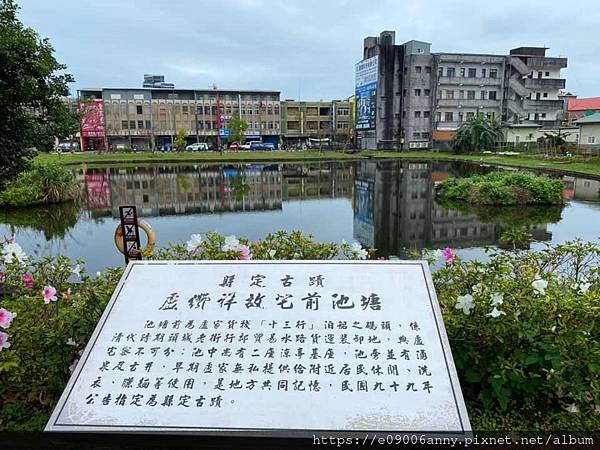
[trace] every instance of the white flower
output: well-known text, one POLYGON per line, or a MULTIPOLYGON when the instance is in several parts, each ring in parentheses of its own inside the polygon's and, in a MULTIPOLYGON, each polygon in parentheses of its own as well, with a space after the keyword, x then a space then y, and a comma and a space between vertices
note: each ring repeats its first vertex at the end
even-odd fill
POLYGON ((72 339, 70 337, 69 339, 66 343, 66 345, 75 346, 78 344, 72 339))
POLYGON ((579 287, 578 292, 583 295, 584 294, 588 291, 592 284, 593 283, 588 282, 588 280, 584 278, 584 280, 583 278, 579 284, 579 287))
POLYGON ((515 318, 517 318, 521 315, 521 311, 520 310, 516 310, 514 314, 515 318))
POLYGON ((276 250, 272 249, 268 251, 268 253, 271 258, 273 258, 275 256, 276 252, 276 250))
POLYGON ((596 405, 595 408, 595 412, 596 414, 600 414, 600 405, 596 405))
POLYGON ((192 234, 189 239, 186 243, 186 250, 190 253, 191 253, 195 252, 198 247, 202 242, 203 240, 202 235, 198 234, 192 234))
POLYGON ((443 256, 443 251, 440 249, 435 249, 437 250, 433 251, 432 255, 435 260, 440 260, 443 256))
POLYGON ((9 264, 13 262, 18 262, 16 263, 23 264, 28 258, 28 257, 23 250, 19 244, 15 243, 6 244, 2 250, 2 255, 4 259, 5 264, 9 264))
POLYGON ((503 294, 499 293, 496 293, 491 296, 491 305, 493 306, 502 305, 503 303, 503 294))
POLYGON ((465 315, 469 315, 472 308, 474 308, 473 297, 469 294, 465 294, 467 295, 460 296, 457 298, 457 302, 455 306, 456 309, 462 309, 465 315))
POLYGON ((542 279, 536 279, 530 284, 533 288, 535 293, 539 295, 543 295, 545 294, 545 290, 548 285, 548 282, 542 279))
POLYGON ((235 235, 230 235, 225 238, 225 242, 222 248, 223 251, 239 251, 240 246, 240 242, 239 241, 236 237, 235 235))
POLYGON ((473 293, 476 294, 482 294, 484 290, 484 286, 480 283, 476 283, 472 288, 473 293))
POLYGON ((556 330, 556 326, 553 326, 551 329, 552 332, 554 333, 556 330))
POLYGON ((296 252, 293 254, 293 259, 296 259, 300 257, 300 254, 296 252))
POLYGON ((81 277, 81 273, 82 267, 81 269, 80 264, 77 264, 76 266, 71 269, 72 273, 78 277, 80 278, 81 277))
POLYGON ((101 272, 97 271, 99 272, 96 272, 96 277, 100 277, 102 275, 101 272))
POLYGON ((567 412, 572 413, 576 413, 580 412, 580 408, 574 403, 571 404, 564 408, 567 412))
POLYGON ((357 242, 354 242, 351 247, 351 249, 356 255, 357 259, 361 259, 362 260, 367 258, 368 254, 368 252, 362 248, 361 244, 357 242))
POLYGON ((494 318, 496 318, 502 315, 505 315, 506 313, 504 311, 498 310, 495 306, 492 311, 486 315, 494 318))

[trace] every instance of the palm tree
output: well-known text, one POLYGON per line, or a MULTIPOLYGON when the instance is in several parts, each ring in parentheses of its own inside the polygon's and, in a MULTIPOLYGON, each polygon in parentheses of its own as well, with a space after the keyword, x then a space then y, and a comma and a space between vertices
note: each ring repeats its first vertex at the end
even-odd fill
POLYGON ((479 113, 470 119, 458 130, 453 142, 453 146, 456 153, 475 151, 479 151, 491 148, 499 141, 503 140, 503 129, 501 123, 494 118, 488 117, 481 113, 479 113))

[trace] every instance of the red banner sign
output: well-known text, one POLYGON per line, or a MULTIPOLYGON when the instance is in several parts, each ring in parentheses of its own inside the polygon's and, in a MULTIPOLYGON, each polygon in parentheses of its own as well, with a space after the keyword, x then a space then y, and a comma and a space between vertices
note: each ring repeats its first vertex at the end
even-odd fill
POLYGON ((98 137, 105 137, 105 128, 104 105, 102 100, 93 100, 86 102, 81 102, 79 106, 82 113, 81 134, 83 138, 98 137))

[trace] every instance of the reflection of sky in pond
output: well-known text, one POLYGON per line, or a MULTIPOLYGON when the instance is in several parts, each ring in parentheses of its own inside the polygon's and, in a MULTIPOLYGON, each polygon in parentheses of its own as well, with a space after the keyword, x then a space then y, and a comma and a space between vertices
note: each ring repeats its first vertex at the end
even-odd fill
POLYGON ((187 240, 191 234, 211 231, 258 239, 271 232, 299 230, 313 235, 319 241, 359 241, 364 245, 378 247, 380 254, 405 256, 410 249, 455 247, 463 258, 484 258, 484 246, 497 245, 500 235, 510 227, 505 221, 517 220, 528 223, 527 229, 535 238, 531 248, 541 248, 545 242, 559 243, 578 237, 588 240, 600 239, 600 181, 564 177, 565 193, 573 199, 562 211, 552 214, 531 208, 494 211, 458 210, 438 205, 434 200, 434 185, 448 176, 462 176, 490 169, 459 163, 423 163, 403 161, 378 162, 363 161, 352 163, 326 163, 301 165, 172 167, 167 166, 132 169, 106 169, 90 170, 81 178, 86 182, 87 199, 81 212, 65 205, 0 214, 0 235, 8 236, 15 230, 19 242, 27 252, 43 256, 61 254, 84 259, 89 272, 93 273, 106 267, 122 264, 123 259, 114 246, 113 234, 118 222, 118 205, 137 204, 139 215, 149 222, 158 233, 158 245, 187 240))

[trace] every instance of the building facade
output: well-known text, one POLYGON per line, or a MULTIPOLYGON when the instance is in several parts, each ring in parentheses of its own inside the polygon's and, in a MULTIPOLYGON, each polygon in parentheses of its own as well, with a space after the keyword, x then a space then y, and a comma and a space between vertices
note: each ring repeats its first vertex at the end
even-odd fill
POLYGON ((281 102, 281 130, 284 143, 289 145, 310 144, 311 140, 316 145, 324 143, 350 143, 353 138, 352 104, 350 100, 316 101, 298 101, 287 99, 281 102))
POLYGON ((276 91, 170 89, 160 88, 81 89, 78 94, 80 106, 84 111, 82 122, 82 149, 121 148, 151 149, 173 142, 178 131, 185 129, 188 143, 199 142, 208 142, 215 145, 227 136, 227 123, 235 113, 248 124, 246 139, 272 143, 277 147, 280 140, 280 131, 281 114, 280 93, 276 91), (90 130, 88 134, 84 129, 87 125, 90 130))
POLYGON ((360 148, 431 148, 434 142, 450 140, 462 124, 477 114, 484 114, 507 123, 518 123, 532 121, 547 127, 560 125, 564 118, 564 101, 558 97, 566 84, 559 71, 567 66, 567 58, 546 57, 546 48, 522 47, 511 50, 508 55, 449 53, 431 53, 431 43, 413 40, 400 45, 395 45, 395 31, 383 31, 380 36, 364 38, 363 59, 357 66, 357 140, 360 148), (365 65, 376 68, 375 80, 367 85, 376 91, 372 109, 364 99, 365 65), (368 109, 374 110, 376 116, 370 125, 362 118, 368 109), (364 64, 373 60, 375 64, 364 64))

